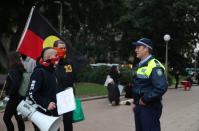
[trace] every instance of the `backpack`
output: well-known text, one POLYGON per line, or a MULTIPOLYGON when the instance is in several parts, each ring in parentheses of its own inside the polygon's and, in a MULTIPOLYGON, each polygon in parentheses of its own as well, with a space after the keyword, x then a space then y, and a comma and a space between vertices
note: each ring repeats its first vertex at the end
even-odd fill
POLYGON ((26 92, 27 92, 30 79, 32 72, 24 72, 22 77, 22 81, 19 89, 18 92, 20 95, 25 97, 26 96, 26 92))

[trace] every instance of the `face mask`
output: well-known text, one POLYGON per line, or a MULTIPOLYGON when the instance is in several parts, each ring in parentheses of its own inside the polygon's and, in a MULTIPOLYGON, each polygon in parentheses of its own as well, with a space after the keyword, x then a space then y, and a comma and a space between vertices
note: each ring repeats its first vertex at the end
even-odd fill
POLYGON ((60 48, 55 47, 54 49, 57 51, 57 56, 58 54, 59 58, 65 58, 66 54, 66 50, 64 50, 60 48))
POLYGON ((39 63, 46 67, 51 66, 49 65, 54 65, 58 64, 59 60, 59 57, 57 56, 54 58, 49 59, 45 61, 43 61, 42 57, 39 62, 39 63))

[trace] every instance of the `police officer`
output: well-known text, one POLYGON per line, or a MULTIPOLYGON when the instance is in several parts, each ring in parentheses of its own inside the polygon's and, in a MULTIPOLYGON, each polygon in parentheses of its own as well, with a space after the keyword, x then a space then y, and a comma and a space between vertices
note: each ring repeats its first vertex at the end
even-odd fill
MULTIPOLYGON (((58 82, 58 92, 64 91, 66 89, 70 87, 75 87, 73 86, 74 84, 73 67, 71 63, 67 57, 67 50, 66 45, 63 40, 58 40, 54 42, 54 48, 57 52, 58 55, 60 59, 58 65, 56 67, 55 74, 57 78, 58 82)), ((73 128, 72 111, 63 114, 63 119, 64 131, 73 131, 73 128)))
POLYGON ((141 60, 133 69, 133 85, 132 92, 134 100, 135 108, 134 106, 134 111, 135 123, 136 131, 161 131, 160 122, 159 118, 160 119, 162 111, 162 104, 161 102, 163 94, 166 92, 168 87, 166 78, 164 72, 165 69, 163 65, 156 59, 151 55, 153 47, 153 44, 151 40, 147 38, 143 38, 132 44, 136 46, 135 49, 136 57, 141 60))

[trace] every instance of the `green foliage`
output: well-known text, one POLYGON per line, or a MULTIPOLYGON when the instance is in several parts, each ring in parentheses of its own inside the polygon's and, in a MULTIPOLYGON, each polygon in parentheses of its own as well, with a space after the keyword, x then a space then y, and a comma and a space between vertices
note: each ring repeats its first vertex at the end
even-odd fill
POLYGON ((82 71, 77 74, 77 81, 80 82, 85 82, 98 83, 103 84, 105 80, 107 75, 110 68, 111 67, 103 66, 95 67, 87 66, 87 67, 82 70, 82 71))
POLYGON ((122 85, 127 85, 127 84, 132 82, 131 69, 132 71, 132 69, 125 67, 120 69, 121 72, 121 76, 120 81, 122 85))
MULTIPOLYGON (((168 74, 168 80, 169 86, 174 85, 176 82, 174 74, 173 75, 170 71, 168 74)), ((179 78, 179 83, 187 78, 188 77, 184 75, 180 75, 179 78)))
POLYGON ((85 97, 98 96, 107 95, 107 91, 106 87, 103 86, 103 85, 91 83, 77 83, 75 90, 76 88, 76 94, 77 96, 83 98, 81 97, 85 97))
POLYGON ((0 74, 5 74, 7 71, 7 69, 6 69, 0 65, 0 74))
MULTIPOLYGON (((174 61, 181 61, 177 63, 185 63, 181 67, 185 67, 191 64, 191 58, 193 58, 193 48, 199 38, 199 0, 120 0, 113 0, 109 1, 103 0, 99 0, 95 1, 91 0, 74 1, 66 0, 62 2, 63 8, 63 37, 69 39, 76 48, 89 57, 91 56, 95 58, 97 62, 103 62, 110 61, 116 56, 120 57, 123 60, 128 60, 131 50, 130 43, 142 37, 149 37, 155 42, 154 52, 157 57, 164 60, 165 52, 165 45, 163 39, 163 35, 167 33, 171 35, 171 40, 169 43, 169 61, 170 65, 175 66, 178 64, 174 61), (107 58, 108 52, 111 56, 108 60, 107 58), (186 53, 187 58, 184 60, 184 53, 186 53)), ((0 15, 3 19, 0 20, 0 26, 1 30, 0 35, 0 56, 0 64, 4 67, 6 67, 5 62, 6 57, 11 50, 15 50, 19 41, 29 13, 32 6, 37 3, 37 9, 40 9, 41 13, 45 16, 54 27, 58 29, 59 25, 59 20, 57 16, 59 13, 60 5, 54 1, 44 0, 32 0, 26 1, 22 0, 14 1, 9 0, 4 2, 0 8, 0 15), (15 4, 10 5, 11 2, 15 4)))
POLYGON ((168 82, 169 86, 170 86, 175 83, 175 79, 174 76, 172 76, 169 72, 168 75, 168 82))
MULTIPOLYGON (((107 74, 109 73, 110 67, 106 66, 93 67, 89 66, 87 67, 83 70, 77 74, 77 81, 80 82, 88 82, 95 83, 104 84, 107 74)), ((120 82, 125 85, 129 83, 130 81, 131 83, 131 69, 130 69, 126 67, 120 69, 121 73, 120 82)))
POLYGON ((76 78, 77 82, 89 82, 90 78, 90 74, 92 73, 92 69, 91 66, 86 66, 86 67, 76 74, 76 78))
MULTIPOLYGON (((111 68, 107 66, 103 66, 95 67, 87 66, 86 68, 77 74, 77 82, 86 82, 102 84, 103 85, 105 81, 107 75, 110 69, 111 68)), ((120 82, 122 85, 126 85, 132 82, 132 79, 131 70, 133 70, 127 67, 123 67, 121 68, 120 69, 121 76, 120 78, 120 82)), ((172 75, 170 71, 168 74, 168 82, 169 86, 173 84, 175 84, 175 79, 173 75, 172 75)))

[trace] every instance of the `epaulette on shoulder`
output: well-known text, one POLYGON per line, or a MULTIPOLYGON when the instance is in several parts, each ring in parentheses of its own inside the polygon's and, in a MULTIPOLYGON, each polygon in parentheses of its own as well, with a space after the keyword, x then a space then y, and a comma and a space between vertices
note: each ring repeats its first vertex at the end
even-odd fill
POLYGON ((161 66, 158 60, 155 59, 154 61, 157 67, 161 67, 161 66))

